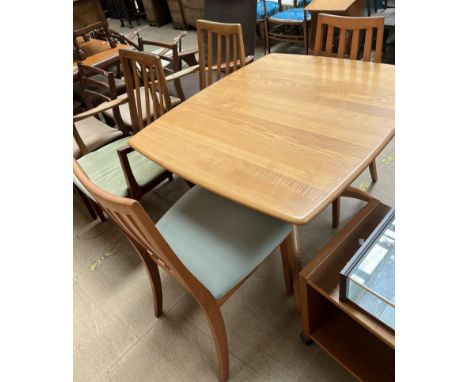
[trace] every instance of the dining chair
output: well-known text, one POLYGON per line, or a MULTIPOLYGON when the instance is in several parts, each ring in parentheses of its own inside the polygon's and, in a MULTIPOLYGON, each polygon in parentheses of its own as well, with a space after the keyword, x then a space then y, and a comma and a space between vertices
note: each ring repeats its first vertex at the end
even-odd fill
MULTIPOLYGON (((124 77, 125 88, 126 92, 117 96, 115 91, 110 91, 110 99, 129 98, 129 102, 120 105, 117 117, 121 118, 122 122, 130 131, 134 133, 140 130, 160 115, 159 108, 155 108, 154 105, 159 103, 158 99, 162 97, 164 112, 169 110, 180 103, 181 99, 175 96, 170 95, 167 86, 165 79, 166 75, 159 58, 155 55, 148 53, 131 50, 119 49, 120 63, 124 77), (157 74, 161 77, 161 81, 164 81, 164 85, 151 81, 151 74, 156 75, 157 70, 154 58, 158 59, 162 72, 157 74), (138 110, 142 110, 141 120, 135 119, 131 115, 138 110), (142 65, 145 65, 146 74, 142 77, 142 65), (130 90, 132 91, 133 97, 127 97, 130 90), (139 100, 138 103, 131 103, 134 98, 139 100), (148 65, 154 69, 150 72, 147 70, 148 65), (149 98, 154 93, 156 97, 149 98), (126 73, 132 77, 127 78, 126 73), (136 108, 132 112, 132 107, 136 108)), ((106 81, 101 82, 101 86, 111 89, 115 87, 112 76, 106 75, 106 81)), ((116 113, 109 109, 102 112, 107 118, 112 119, 116 116, 116 113)))
MULTIPOLYGON (((331 56, 339 58, 359 59, 381 63, 382 53, 384 17, 352 17, 324 14, 319 14, 317 21, 317 30, 316 37, 313 49, 314 55, 325 56, 331 56), (374 39, 374 30, 376 30, 375 43, 375 49, 372 53, 372 47, 374 39), (338 43, 336 44, 335 34, 335 30, 338 35, 338 43)), ((340 197, 333 202, 333 228, 338 227, 339 223, 340 197)), ((374 159, 369 166, 372 182, 375 183, 378 179, 376 161, 374 159)))
MULTIPOLYGON (((293 0, 291 4, 285 4, 288 0, 278 0, 279 6, 279 12, 265 18, 265 30, 266 52, 271 53, 271 40, 293 43, 303 43, 307 55, 308 43, 308 32, 307 23, 309 23, 311 19, 310 13, 304 10, 304 6, 310 3, 311 0, 293 0)), ((263 0, 266 14, 266 1, 263 0)))
MULTIPOLYGON (((186 31, 182 31, 175 37, 171 43, 157 41, 145 39, 138 35, 138 47, 140 51, 144 51, 149 48, 154 50, 149 51, 149 53, 157 55, 161 60, 166 74, 170 74, 175 73, 188 66, 198 65, 197 54, 199 49, 195 48, 182 50, 182 39, 189 33, 186 31)), ((175 95, 183 101, 185 101, 185 96, 182 87, 180 83, 180 79, 176 79, 174 82, 175 95)), ((168 92, 172 92, 170 88, 168 92)))
MULTIPOLYGON (((132 149, 128 144, 129 134, 136 133, 158 118, 173 107, 167 88, 164 71, 160 60, 157 56, 142 52, 125 50, 119 50, 120 58, 125 78, 127 93, 112 100, 107 101, 92 109, 73 117, 74 125, 74 137, 84 154, 78 161, 91 180, 101 188, 112 194, 120 196, 129 196, 135 199, 139 199, 146 193, 163 182, 172 180, 172 174, 163 168, 132 149), (127 103, 131 121, 131 129, 127 131, 127 135, 104 146, 94 151, 90 150, 83 141, 76 127, 76 123, 99 113, 113 112, 118 116, 122 111, 122 107, 127 103)), ((74 177, 74 183, 79 190, 89 198, 90 196, 80 182, 74 177)))
POLYGON ((218 80, 254 61, 254 56, 246 56, 243 41, 242 29, 241 24, 235 23, 221 23, 199 19, 196 21, 197 29, 197 37, 199 57, 198 64, 181 70, 166 77, 166 81, 173 81, 176 79, 181 79, 181 83, 187 98, 192 96, 218 80))
POLYGON ((293 275, 295 271, 295 258, 290 246, 293 239, 292 226, 221 197, 196 186, 188 190, 162 217, 155 225, 138 201, 109 193, 94 184, 81 168, 75 159, 73 165, 75 176, 99 204, 121 229, 144 263, 151 283, 156 317, 162 316, 162 287, 159 272, 160 267, 173 277, 191 294, 202 310, 209 324, 214 341, 218 359, 219 380, 226 381, 229 376, 229 353, 225 326, 220 307, 276 248, 280 246, 283 265, 283 272, 287 295, 293 294, 293 275))

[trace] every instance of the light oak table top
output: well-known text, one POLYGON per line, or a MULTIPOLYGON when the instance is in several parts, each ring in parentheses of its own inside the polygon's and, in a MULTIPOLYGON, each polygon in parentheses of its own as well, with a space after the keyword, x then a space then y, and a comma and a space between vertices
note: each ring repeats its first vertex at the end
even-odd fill
POLYGON ((270 54, 220 80, 168 112, 129 140, 130 145, 144 155, 176 174, 211 191, 277 218, 296 224, 305 224, 318 214, 350 185, 394 136, 394 67, 390 65, 324 57, 280 54, 270 54))

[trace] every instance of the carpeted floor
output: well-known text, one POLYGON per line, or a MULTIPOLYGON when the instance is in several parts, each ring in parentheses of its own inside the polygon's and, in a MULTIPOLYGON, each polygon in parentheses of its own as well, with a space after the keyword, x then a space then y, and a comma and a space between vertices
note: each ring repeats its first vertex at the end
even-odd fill
MULTIPOLYGON (((81 382, 136 381, 217 381, 217 359, 209 328, 203 314, 194 301, 175 281, 162 272, 164 315, 157 320, 153 313, 151 288, 143 265, 125 238, 112 222, 92 222, 76 194, 74 200, 74 380, 81 382)), ((298 337, 301 330, 300 319, 296 312, 293 299, 285 296, 279 252, 276 252, 254 273, 222 308, 227 331, 230 354, 230 380, 282 381, 352 381, 352 377, 317 345, 305 346, 298 337)), ((392 141, 377 158, 379 181, 373 185, 367 170, 354 182, 355 186, 368 191, 386 204, 394 207, 394 142, 392 141)), ((327 208, 310 223, 299 228, 303 265, 311 260, 315 254, 336 232, 331 227, 331 208, 327 208)), ((177 178, 172 182, 146 195, 141 202, 155 222, 187 189, 185 183, 177 178)), ((142 26, 141 36, 168 42, 180 32, 167 25, 161 28, 142 26)), ((362 205, 359 201, 342 199, 342 227, 362 205)), ((184 48, 196 45, 195 34, 191 31, 184 41, 184 48)), ((260 44, 256 50, 256 57, 264 54, 260 44)), ((112 20, 110 26, 119 30, 119 23, 112 20)), ((129 28, 123 28, 122 33, 130 33, 129 28)))

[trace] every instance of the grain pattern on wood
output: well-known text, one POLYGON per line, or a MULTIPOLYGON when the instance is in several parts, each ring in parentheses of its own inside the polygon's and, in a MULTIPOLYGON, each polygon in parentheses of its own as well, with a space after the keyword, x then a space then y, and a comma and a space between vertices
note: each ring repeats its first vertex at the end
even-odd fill
POLYGON ((296 224, 305 224, 318 214, 347 188, 394 136, 394 67, 389 65, 324 57, 270 54, 215 83, 163 116, 130 139, 130 145, 149 158, 182 177, 211 191, 277 218, 296 224))

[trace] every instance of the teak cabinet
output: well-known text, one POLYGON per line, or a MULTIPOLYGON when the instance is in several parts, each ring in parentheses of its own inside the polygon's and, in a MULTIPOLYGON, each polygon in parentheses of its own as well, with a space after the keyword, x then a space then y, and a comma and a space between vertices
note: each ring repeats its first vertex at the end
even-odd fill
POLYGON ((301 308, 303 331, 302 336, 305 341, 312 340, 320 346, 356 378, 362 381, 394 381, 395 375, 395 332, 378 321, 350 302, 343 302, 339 300, 339 273, 360 246, 360 239, 366 240, 391 208, 373 199, 326 245, 300 273, 299 282, 301 301, 301 308))

